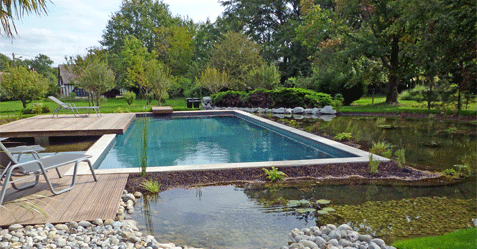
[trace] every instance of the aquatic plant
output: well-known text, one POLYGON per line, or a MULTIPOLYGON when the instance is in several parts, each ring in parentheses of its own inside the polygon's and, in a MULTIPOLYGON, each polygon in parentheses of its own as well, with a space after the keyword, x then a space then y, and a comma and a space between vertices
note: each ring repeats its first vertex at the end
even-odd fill
POLYGON ((317 214, 324 215, 335 211, 335 209, 330 207, 326 207, 322 208, 323 205, 327 205, 331 202, 328 200, 322 199, 315 201, 311 201, 303 199, 301 200, 290 200, 286 203, 286 207, 292 209, 295 213, 297 215, 301 216, 301 218, 305 218, 304 215, 306 216, 311 215, 317 216, 317 214))
POLYGON ((141 129, 140 143, 139 150, 141 171, 140 175, 143 176, 147 175, 146 174, 147 162, 147 143, 148 129, 148 125, 149 119, 146 117, 144 117, 138 120, 141 129))
POLYGON ((405 154, 405 150, 406 149, 402 148, 400 149, 396 151, 395 150, 395 155, 397 159, 398 165, 401 168, 404 166, 402 165, 406 163, 405 154))
POLYGON ((375 154, 380 155, 387 158, 391 157, 392 154, 391 145, 386 142, 374 142, 372 143, 372 147, 370 150, 371 153, 375 154))
POLYGON ((447 176, 456 176, 457 174, 457 172, 453 169, 447 169, 442 172, 442 173, 447 176))
POLYGON ((287 175, 283 172, 279 171, 278 169, 273 166, 271 166, 273 167, 269 170, 265 168, 262 168, 267 176, 267 180, 268 179, 273 182, 273 181, 278 180, 282 181, 287 175))
POLYGON ((348 141, 352 139, 352 137, 351 133, 343 132, 342 132, 338 134, 333 138, 336 140, 340 141, 344 140, 348 140, 348 141))
POLYGON ((318 132, 320 127, 320 122, 315 122, 312 127, 311 130, 313 132, 318 132))
POLYGON ((160 189, 161 185, 158 181, 155 181, 151 179, 143 181, 140 185, 140 187, 147 191, 151 193, 158 193, 160 189))
POLYGON ((446 129, 445 132, 449 134, 455 134, 457 130, 457 128, 455 127, 450 127, 446 129))
POLYGON ((371 174, 378 174, 378 168, 381 162, 382 161, 376 160, 375 161, 372 154, 370 154, 369 159, 369 169, 371 174))
POLYGON ((336 214, 342 217, 341 223, 347 223, 359 232, 367 233, 385 240, 389 239, 404 238, 408 237, 438 235, 473 226, 472 218, 477 217, 477 203, 475 198, 463 200, 461 199, 448 199, 445 197, 418 197, 418 198, 383 201, 371 201, 356 205, 333 206, 336 210, 336 214))

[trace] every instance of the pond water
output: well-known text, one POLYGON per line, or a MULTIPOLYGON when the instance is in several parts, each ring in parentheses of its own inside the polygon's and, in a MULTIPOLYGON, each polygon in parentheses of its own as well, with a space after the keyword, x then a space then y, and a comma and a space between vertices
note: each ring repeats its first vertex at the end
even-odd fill
MULTIPOLYGON (((281 187, 277 185, 261 186, 237 186, 197 187, 193 189, 176 189, 165 191, 154 197, 145 197, 136 203, 136 212, 133 217, 139 224, 140 229, 155 236, 159 241, 204 248, 277 248, 288 243, 287 235, 291 229, 319 225, 330 222, 337 223, 349 222, 361 232, 373 234, 383 238, 389 243, 397 239, 438 234, 471 226, 477 216, 476 195, 476 176, 467 178, 464 182, 447 186, 421 187, 379 185, 372 184, 328 185, 306 185, 290 187, 281 187), (300 213, 295 209, 287 206, 288 200, 305 200, 314 201, 319 199, 328 199, 337 211, 325 216, 320 216, 314 213, 300 213), (363 211, 363 217, 351 217, 346 213, 348 209, 363 211), (384 208, 395 213, 383 213, 381 205, 390 203, 392 208, 384 208)), ((315 127, 331 136, 344 131, 360 137, 359 142, 363 147, 370 146, 372 141, 385 141, 399 148, 406 148, 406 160, 418 168, 441 171, 461 162, 467 157, 475 157, 476 129, 475 125, 433 120, 406 120, 383 118, 365 118, 339 117, 330 122, 303 120, 296 121, 306 130, 315 127)))

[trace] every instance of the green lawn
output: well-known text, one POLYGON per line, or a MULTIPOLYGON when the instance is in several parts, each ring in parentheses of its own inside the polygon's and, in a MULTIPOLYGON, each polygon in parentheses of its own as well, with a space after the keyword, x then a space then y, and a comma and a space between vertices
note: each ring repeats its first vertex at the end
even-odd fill
MULTIPOLYGON (((151 111, 152 106, 157 106, 157 100, 151 101, 153 102, 146 106, 146 101, 141 99, 140 100, 136 100, 129 106, 124 99, 120 98, 110 98, 104 103, 100 103, 102 113, 125 112, 140 112, 151 111)), ((22 109, 23 109, 22 105, 20 101, 8 101, 6 102, 0 102, 0 118, 14 118, 19 117, 22 109)), ((178 98, 174 99, 168 99, 163 105, 171 106, 175 110, 195 110, 187 108, 185 98, 178 98)), ((50 114, 54 111, 57 106, 57 104, 47 99, 39 101, 35 101, 32 103, 42 103, 48 106, 51 110, 50 114)), ((63 101, 73 103, 77 106, 88 106, 88 102, 85 100, 75 100, 74 102, 68 101, 63 101)), ((61 113, 65 114, 69 114, 72 112, 63 110, 61 113)), ((33 104, 28 104, 29 107, 33 104)))
POLYGON ((472 229, 459 230, 446 234, 438 236, 434 236, 412 239, 397 241, 391 245, 399 249, 458 249, 473 249, 477 248, 477 228, 470 228, 472 229))
MULTIPOLYGON (((385 113, 391 113, 389 112, 398 113, 404 112, 409 113, 440 113, 443 111, 439 109, 435 109, 427 110, 427 102, 421 102, 405 100, 399 100, 399 105, 395 105, 385 104, 385 96, 379 96, 374 98, 374 105, 372 102, 372 97, 363 97, 359 100, 355 101, 349 106, 345 106, 341 107, 340 112, 362 112, 385 113)), ((473 103, 469 105, 468 109, 464 108, 458 113, 464 115, 477 115, 477 103, 473 103)), ((447 110, 448 114, 453 112, 452 108, 455 108, 455 105, 447 110)))

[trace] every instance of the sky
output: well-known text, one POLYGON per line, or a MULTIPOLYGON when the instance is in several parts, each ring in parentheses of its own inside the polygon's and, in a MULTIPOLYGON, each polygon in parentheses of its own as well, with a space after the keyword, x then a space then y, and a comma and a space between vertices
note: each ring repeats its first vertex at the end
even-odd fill
MULTIPOLYGON (((26 59, 33 59, 39 54, 45 54, 54 61, 53 66, 65 63, 65 56, 85 55, 87 47, 100 46, 99 41, 102 40, 102 35, 112 14, 119 11, 121 6, 122 0, 52 0, 52 3, 47 3, 48 15, 39 16, 32 14, 14 22, 18 33, 13 40, 0 35, 0 53, 12 58, 12 53, 15 53, 15 58, 26 59)), ((196 22, 205 21, 208 17, 213 23, 223 11, 223 7, 221 7, 217 0, 164 0, 163 2, 169 5, 169 9, 173 16, 187 16, 196 22)))

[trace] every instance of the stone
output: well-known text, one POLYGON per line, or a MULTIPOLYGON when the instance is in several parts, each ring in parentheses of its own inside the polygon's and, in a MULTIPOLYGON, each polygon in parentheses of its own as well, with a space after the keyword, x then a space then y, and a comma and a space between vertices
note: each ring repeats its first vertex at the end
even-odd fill
POLYGON ((339 244, 338 240, 336 239, 330 239, 327 243, 334 246, 338 246, 339 244))
POLYGON ((139 198, 143 196, 141 192, 136 191, 133 195, 136 197, 134 198, 139 198))
POLYGON ((313 235, 317 236, 321 236, 322 234, 322 232, 318 229, 319 230, 314 230, 313 235))
POLYGON ((370 241, 373 242, 383 249, 387 248, 386 247, 386 245, 384 241, 384 240, 377 238, 375 238, 370 241))
POLYGON ((317 244, 311 241, 305 240, 303 240, 298 243, 301 244, 312 249, 317 249, 319 248, 317 244))
POLYGON ((314 242, 318 245, 326 244, 326 240, 324 240, 324 239, 320 237, 316 237, 314 242))
POLYGON ((129 194, 123 195, 123 198, 122 196, 123 201, 127 203, 128 200, 133 200, 131 201, 135 202, 135 196, 133 194, 127 193, 129 194))
POLYGON ((350 230, 351 232, 352 229, 349 225, 345 224, 340 225, 337 229, 342 230, 350 230))
POLYGON ((358 240, 368 242, 366 243, 370 243, 373 238, 371 235, 360 235, 362 234, 358 235, 358 240))
POLYGON ((67 242, 65 239, 61 238, 57 240, 56 245, 60 247, 62 247, 66 246, 67 242))
POLYGON ((74 229, 78 228, 78 223, 74 221, 72 221, 68 223, 69 228, 73 228, 74 229))
POLYGON ((306 110, 302 107, 295 107, 292 111, 293 114, 303 114, 305 111, 306 110))
POLYGON ((385 248, 387 249, 396 249, 396 248, 392 246, 388 246, 388 247, 385 248))
POLYGON ((370 242, 368 246, 368 249, 381 249, 381 247, 376 244, 377 243, 371 242, 370 242))
POLYGON ((328 106, 324 106, 320 111, 320 114, 326 114, 324 115, 331 114, 336 114, 336 112, 333 108, 332 106, 326 105, 328 106))
POLYGON ((15 231, 19 229, 22 229, 23 227, 23 225, 19 224, 13 224, 9 226, 8 229, 10 232, 15 231))
POLYGON ((285 108, 281 107, 282 108, 278 108, 272 109, 272 113, 279 114, 284 114, 285 112, 285 108))
POLYGON ((359 233, 354 231, 349 231, 347 234, 346 238, 352 242, 354 242, 358 240, 359 238, 359 233))
POLYGON ((80 226, 86 228, 91 226, 91 223, 87 221, 81 221, 77 224, 80 226))
POLYGON ((61 230, 66 231, 69 229, 67 225, 65 224, 56 224, 55 227, 57 230, 61 230))
POLYGON ((331 229, 330 229, 326 227, 322 229, 320 229, 323 235, 324 234, 329 234, 331 231, 331 229))
POLYGON ((104 221, 104 225, 107 225, 105 226, 110 225, 115 221, 113 219, 107 219, 104 221))
POLYGON ((103 225, 103 223, 102 219, 95 219, 92 223, 95 225, 99 226, 103 225))
POLYGON ((333 230, 328 234, 331 239, 341 239, 341 231, 337 229, 336 229, 334 230, 333 230))
POLYGON ((342 247, 347 247, 352 245, 353 244, 349 241, 345 239, 340 239, 339 241, 339 245, 344 246, 342 247))

